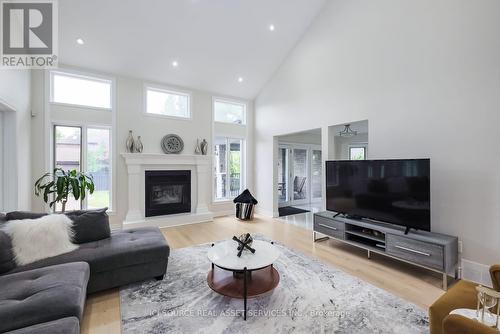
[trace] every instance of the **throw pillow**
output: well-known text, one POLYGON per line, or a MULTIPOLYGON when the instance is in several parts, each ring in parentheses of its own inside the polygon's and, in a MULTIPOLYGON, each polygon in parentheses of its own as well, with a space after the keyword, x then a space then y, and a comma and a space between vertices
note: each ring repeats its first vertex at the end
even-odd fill
POLYGON ((80 244, 109 238, 111 233, 109 223, 109 217, 106 212, 107 208, 96 210, 84 210, 68 212, 65 214, 73 221, 72 228, 74 232, 73 243, 80 244))
POLYGON ((67 216, 58 214, 52 214, 36 219, 13 220, 5 223, 4 231, 10 236, 15 262, 19 265, 25 265, 42 259, 51 257, 70 252, 78 248, 78 246, 73 244, 71 240, 73 236, 72 226, 72 222, 67 216))
POLYGON ((6 214, 6 219, 7 221, 16 220, 31 219, 35 219, 40 218, 47 215, 47 213, 37 213, 25 211, 14 211, 6 214))

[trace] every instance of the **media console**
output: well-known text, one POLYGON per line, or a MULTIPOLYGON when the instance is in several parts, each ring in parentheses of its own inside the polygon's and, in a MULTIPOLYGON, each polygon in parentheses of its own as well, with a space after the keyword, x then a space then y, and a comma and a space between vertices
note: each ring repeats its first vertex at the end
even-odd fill
POLYGON ((404 227, 367 220, 356 220, 338 216, 333 212, 326 211, 314 214, 313 238, 314 242, 324 239, 315 237, 318 233, 357 247, 363 248, 368 251, 368 259, 372 252, 383 255, 415 265, 440 273, 443 277, 443 289, 447 291, 448 275, 457 278, 458 260, 458 238, 442 234, 423 231, 411 231, 406 235, 404 227))

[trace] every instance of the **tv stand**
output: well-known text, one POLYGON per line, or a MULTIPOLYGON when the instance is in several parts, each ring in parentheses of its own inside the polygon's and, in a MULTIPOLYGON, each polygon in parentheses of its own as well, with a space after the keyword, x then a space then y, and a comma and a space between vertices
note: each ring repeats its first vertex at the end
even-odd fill
POLYGON ((442 287, 447 291, 448 275, 457 278, 458 260, 458 237, 418 230, 412 231, 408 228, 366 220, 358 220, 340 216, 334 212, 325 211, 314 214, 313 237, 314 242, 324 239, 315 237, 319 234, 366 250, 369 258, 374 253, 383 255, 440 273, 443 277, 442 287))

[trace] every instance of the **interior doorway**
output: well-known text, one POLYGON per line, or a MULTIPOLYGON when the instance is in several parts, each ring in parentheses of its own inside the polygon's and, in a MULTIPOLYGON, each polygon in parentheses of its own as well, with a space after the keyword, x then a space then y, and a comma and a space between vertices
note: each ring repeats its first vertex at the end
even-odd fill
POLYGON ((306 207, 312 203, 316 203, 320 204, 322 200, 322 165, 321 132, 320 128, 313 130, 281 136, 278 137, 277 188, 276 194, 279 208, 294 206, 306 207))

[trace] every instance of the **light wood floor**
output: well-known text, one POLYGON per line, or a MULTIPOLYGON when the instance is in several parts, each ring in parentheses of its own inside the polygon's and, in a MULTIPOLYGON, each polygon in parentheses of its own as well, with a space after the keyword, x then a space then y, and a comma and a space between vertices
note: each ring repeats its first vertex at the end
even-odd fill
MULTIPOLYGON (((226 239, 245 232, 262 234, 291 248, 300 251, 362 279, 426 309, 444 292, 440 287, 441 281, 441 275, 378 255, 373 253, 371 259, 367 259, 366 252, 360 249, 331 240, 313 243, 311 231, 285 223, 277 219, 257 217, 251 222, 241 222, 232 217, 216 218, 213 222, 166 228, 162 230, 171 248, 174 249, 226 239)), ((103 333, 107 334, 120 333, 120 313, 118 289, 96 294, 88 297, 82 324, 82 333, 103 333)))

